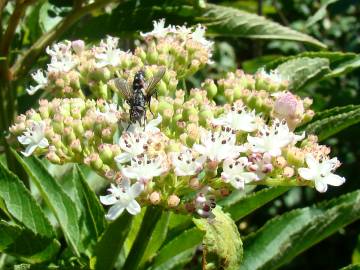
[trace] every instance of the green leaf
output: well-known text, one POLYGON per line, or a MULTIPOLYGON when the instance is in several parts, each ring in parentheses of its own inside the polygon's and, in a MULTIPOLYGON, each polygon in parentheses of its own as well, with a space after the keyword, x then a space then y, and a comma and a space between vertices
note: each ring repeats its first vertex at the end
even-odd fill
POLYGON ((214 219, 193 219, 195 224, 200 230, 205 231, 205 235, 203 240, 204 250, 204 256, 206 257, 205 268, 210 265, 216 269, 234 270, 239 268, 243 254, 242 242, 236 225, 229 215, 223 212, 220 207, 217 207, 212 211, 215 216, 214 219))
POLYGON ((237 221, 256 210, 257 209, 288 191, 290 187, 272 187, 266 188, 261 190, 257 192, 254 192, 242 198, 234 204, 224 207, 224 211, 229 213, 233 219, 233 220, 237 221))
POLYGON ((127 213, 125 213, 114 221, 110 223, 95 247, 93 255, 90 261, 90 268, 97 270, 105 270, 112 269, 116 261, 131 226, 132 216, 127 213))
POLYGON ((51 238, 55 237, 55 232, 49 221, 40 207, 30 193, 28 189, 26 189, 24 185, 18 178, 18 177, 8 170, 0 163, 0 195, 6 208, 6 211, 22 225, 29 229, 34 233, 44 237, 51 238))
POLYGON ((294 90, 298 89, 302 87, 306 84, 320 77, 324 74, 328 73, 330 70, 329 64, 330 64, 329 60, 325 58, 315 58, 303 57, 301 58, 297 58, 286 62, 278 66, 277 69, 282 78, 288 79, 289 83, 289 88, 294 90))
POLYGON ((171 213, 168 211, 164 211, 161 216, 160 220, 158 221, 154 230, 152 234, 151 235, 148 245, 144 254, 141 261, 140 265, 142 265, 147 261, 151 260, 156 254, 159 248, 160 248, 164 241, 167 235, 169 222, 171 213))
POLYGON ((81 217, 79 226, 82 233, 82 241, 87 250, 91 253, 93 247, 97 242, 97 240, 102 234, 105 229, 106 224, 105 215, 103 208, 98 199, 96 195, 91 189, 85 179, 79 167, 76 164, 73 168, 73 177, 74 185, 76 192, 76 196, 78 201, 77 206, 79 208, 81 217))
POLYGON ((26 228, 23 228, 17 225, 10 224, 4 221, 0 221, 0 251, 7 254, 18 257, 27 262, 32 263, 39 263, 47 261, 52 259, 58 252, 60 248, 60 243, 55 239, 46 237, 39 234, 36 234, 32 231, 26 228))
POLYGON ((139 230, 135 240, 127 257, 124 264, 123 268, 128 270, 137 269, 145 252, 157 223, 161 217, 162 209, 158 207, 148 206, 147 208, 139 230))
POLYGON ((263 269, 277 269, 282 265, 290 261, 296 256, 305 250, 329 236, 341 228, 360 218, 360 190, 347 194, 335 199, 321 203, 321 204, 292 211, 268 221, 265 225, 253 234, 245 238, 244 245, 245 252, 243 262, 241 266, 241 270, 252 269, 250 270, 263 269))
POLYGON ((348 73, 360 67, 360 55, 358 55, 352 59, 347 61, 340 64, 329 73, 325 75, 324 79, 328 78, 337 77, 344 74, 348 73))
POLYGON ((166 270, 171 269, 188 261, 189 261, 195 252, 196 248, 200 245, 204 235, 204 232, 201 232, 198 228, 194 227, 185 231, 180 235, 176 237, 169 242, 163 247, 160 250, 157 256, 156 256, 151 270, 166 270))
POLYGON ((360 264, 360 235, 359 233, 355 249, 354 250, 352 256, 352 263, 355 264, 360 264))
POLYGON ((201 15, 201 19, 207 24, 209 32, 217 35, 224 36, 249 38, 258 39, 276 39, 297 41, 310 44, 320 48, 326 48, 326 45, 308 35, 296 31, 287 27, 286 27, 260 16, 236 9, 212 4, 208 4, 201 15))
POLYGON ((319 21, 323 19, 326 15, 326 10, 329 5, 339 1, 340 0, 328 0, 324 2, 319 9, 313 16, 309 17, 306 23, 306 27, 309 27, 319 21))
POLYGON ((315 134, 318 136, 319 140, 323 140, 335 134, 348 127, 360 122, 360 105, 349 105, 342 107, 336 107, 329 110, 324 111, 318 114, 314 120, 301 129, 307 131, 305 132, 315 134))
POLYGON ((37 157, 20 157, 14 150, 13 153, 22 165, 27 173, 30 175, 31 179, 37 187, 40 192, 42 197, 55 216, 69 245, 76 256, 80 258, 80 253, 84 248, 80 240, 79 218, 77 212, 75 204, 65 192, 62 188, 46 169, 37 157))
POLYGON ((333 69, 337 67, 338 67, 338 65, 354 59, 358 56, 354 53, 334 52, 324 51, 319 51, 317 52, 305 52, 290 56, 287 56, 279 57, 276 59, 265 65, 265 69, 268 70, 276 69, 278 66, 288 61, 292 60, 306 57, 309 58, 324 58, 328 59, 330 63, 330 67, 333 69))
POLYGON ((360 264, 351 264, 353 265, 349 265, 340 269, 341 270, 360 270, 360 264))

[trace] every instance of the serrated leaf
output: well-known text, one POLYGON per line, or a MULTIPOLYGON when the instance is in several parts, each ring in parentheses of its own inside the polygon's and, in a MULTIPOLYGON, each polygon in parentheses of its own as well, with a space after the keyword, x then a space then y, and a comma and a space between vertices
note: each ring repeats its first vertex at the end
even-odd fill
POLYGON ((282 265, 290 261, 296 256, 305 250, 329 236, 341 228, 360 218, 360 190, 344 195, 338 198, 309 207, 294 210, 283 215, 272 219, 256 232, 245 238, 244 245, 245 252, 243 262, 240 269, 245 270, 249 269, 253 270, 262 269, 277 269, 282 265))
POLYGON ((200 245, 204 235, 204 232, 201 232, 198 228, 194 227, 185 231, 180 235, 176 237, 169 242, 163 247, 160 250, 158 254, 155 258, 154 262, 150 270, 166 270, 171 269, 186 262, 190 260, 192 256, 195 252, 197 247, 200 245))
POLYGON ((287 187, 269 187, 271 188, 266 188, 254 193, 249 194, 243 197, 238 201, 234 204, 224 207, 224 211, 229 213, 233 219, 233 220, 237 221, 269 202, 283 194, 290 189, 287 187))
POLYGON ((55 216, 70 247, 76 256, 79 257, 84 248, 82 245, 80 237, 79 221, 80 221, 75 204, 62 188, 46 169, 37 157, 20 157, 14 150, 13 153, 17 159, 31 178, 31 179, 37 187, 40 192, 42 197, 55 216))
POLYGON ((208 263, 217 269, 233 270, 239 268, 243 254, 242 242, 236 225, 229 215, 223 212, 220 207, 216 207, 212 212, 216 216, 212 219, 193 219, 195 224, 200 230, 205 231, 205 235, 203 241, 204 249, 203 253, 205 257, 205 265, 203 265, 203 269, 207 269, 208 263))
POLYGON ((303 42, 322 48, 326 48, 326 45, 312 37, 276 23, 263 17, 240 10, 228 7, 211 4, 208 4, 201 17, 208 27, 208 31, 221 36, 225 36, 249 38, 260 39, 274 39, 289 40, 303 42))
POLYGON ((132 216, 127 213, 125 213, 114 221, 110 223, 106 229, 95 247, 93 255, 90 261, 90 269, 99 270, 105 270, 112 269, 123 245, 129 230, 131 226, 132 216))
POLYGON ((319 140, 323 140, 335 134, 348 127, 360 122, 360 105, 349 105, 342 107, 336 107, 319 113, 313 121, 304 127, 302 129, 309 133, 315 134, 318 136, 319 140))
POLYGON ((339 64, 352 60, 357 57, 357 54, 353 53, 335 52, 324 51, 321 51, 317 52, 305 52, 294 55, 278 57, 278 58, 265 65, 265 69, 269 71, 275 69, 280 65, 288 61, 296 59, 305 57, 310 58, 325 58, 329 60, 331 69, 332 68, 336 68, 339 64))
POLYGON ((0 196, 2 199, 8 213, 18 222, 30 230, 34 233, 44 237, 51 238, 55 237, 55 232, 49 221, 38 204, 24 185, 18 178, 18 177, 8 170, 0 162, 0 196))
POLYGON ((60 243, 56 239, 50 238, 37 234, 30 230, 16 225, 10 224, 4 221, 0 221, 0 251, 7 254, 18 257, 27 262, 35 264, 51 260, 58 252, 60 248, 60 243))
POLYGON ((97 242, 98 238, 102 235, 106 226, 105 214, 103 208, 98 199, 96 195, 91 189, 87 183, 79 167, 76 164, 73 168, 73 179, 76 196, 79 202, 77 205, 80 211, 80 228, 82 241, 84 245, 88 251, 88 255, 90 255, 92 251, 93 247, 97 242))
POLYGON ((296 90, 302 87, 306 84, 317 78, 330 71, 329 63, 330 65, 329 59, 323 58, 315 58, 303 57, 301 58, 297 58, 286 62, 278 66, 277 69, 282 78, 289 80, 289 89, 296 90))

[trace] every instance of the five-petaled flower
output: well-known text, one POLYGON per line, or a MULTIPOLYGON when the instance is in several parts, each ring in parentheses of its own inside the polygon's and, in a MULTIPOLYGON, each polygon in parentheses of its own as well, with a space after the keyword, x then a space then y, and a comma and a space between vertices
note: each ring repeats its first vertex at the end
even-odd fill
POLYGON ((107 205, 112 205, 105 217, 109 220, 114 220, 122 214, 125 209, 132 215, 140 214, 141 208, 139 204, 135 199, 140 195, 144 188, 142 184, 136 183, 132 185, 129 179, 123 178, 118 186, 111 184, 111 188, 107 190, 111 193, 105 196, 100 196, 100 200, 102 204, 107 205))
POLYGON ((177 176, 189 176, 197 174, 202 168, 206 158, 205 156, 197 157, 196 157, 194 152, 191 148, 184 147, 181 152, 175 152, 171 153, 172 164, 174 168, 174 171, 177 176))
POLYGON ((217 125, 225 126, 237 131, 252 132, 258 129, 261 120, 262 119, 257 116, 256 117, 255 111, 249 112, 243 107, 239 108, 235 108, 234 105, 231 110, 231 111, 219 118, 215 119, 213 119, 212 124, 217 125))
POLYGON ((307 154, 305 158, 306 163, 309 168, 298 168, 298 172, 301 177, 306 180, 310 180, 315 182, 315 188, 320 192, 326 192, 327 188, 327 185, 338 186, 342 185, 345 181, 345 178, 337 175, 332 172, 340 165, 340 163, 337 158, 333 158, 329 160, 323 160, 319 162, 314 158, 312 154, 307 154))
POLYGON ((240 157, 240 158, 233 160, 235 159, 226 159, 223 164, 223 171, 221 175, 221 176, 225 183, 230 183, 234 188, 239 189, 243 189, 245 185, 245 183, 249 183, 260 178, 253 172, 250 172, 246 169, 249 164, 248 158, 244 157, 240 157))
POLYGON ((120 148, 124 151, 117 156, 115 157, 115 161, 120 164, 125 163, 129 161, 133 158, 144 153, 147 150, 148 144, 147 142, 149 138, 148 139, 147 133, 143 132, 139 133, 134 133, 126 132, 120 137, 119 144, 120 148))
POLYGON ((203 155, 207 157, 209 160, 219 162, 227 158, 233 158, 239 156, 241 152, 245 152, 245 148, 242 146, 236 145, 236 136, 233 131, 229 128, 225 129, 227 130, 213 132, 209 131, 204 132, 201 137, 201 144, 194 144, 193 149, 203 155))
POLYGON ((25 134, 18 137, 18 141, 22 144, 27 146, 25 150, 21 152, 24 156, 28 157, 29 156, 35 151, 37 147, 42 148, 46 148, 50 145, 48 141, 45 137, 45 132, 46 126, 45 122, 41 121, 37 122, 33 122, 31 126, 28 128, 26 130, 23 134, 25 134))
POLYGON ((298 141, 302 140, 306 134, 299 135, 293 134, 295 133, 290 132, 289 128, 285 121, 281 121, 276 119, 271 127, 264 126, 260 129, 259 136, 252 136, 248 135, 247 139, 251 146, 253 152, 265 153, 269 153, 272 157, 280 156, 283 148, 290 144, 294 144, 298 141))
POLYGON ((137 157, 131 158, 131 165, 121 168, 121 172, 123 176, 131 179, 135 179, 145 184, 154 177, 159 176, 168 170, 167 160, 162 156, 156 156, 152 158, 147 156, 148 155, 144 154, 137 157))

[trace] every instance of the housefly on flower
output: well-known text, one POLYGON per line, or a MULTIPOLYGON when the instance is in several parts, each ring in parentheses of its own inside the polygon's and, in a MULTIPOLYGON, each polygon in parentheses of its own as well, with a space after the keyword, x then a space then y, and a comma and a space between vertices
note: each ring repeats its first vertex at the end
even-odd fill
POLYGON ((112 82, 115 87, 123 96, 130 107, 129 113, 130 117, 130 122, 127 128, 128 129, 131 123, 135 123, 138 122, 141 126, 143 120, 145 126, 146 118, 146 105, 148 105, 151 113, 150 104, 152 96, 155 95, 157 98, 157 91, 156 86, 165 74, 165 68, 161 67, 155 74, 153 77, 146 82, 145 77, 145 72, 142 70, 136 72, 133 82, 132 87, 128 84, 126 80, 119 78, 114 79, 112 82))

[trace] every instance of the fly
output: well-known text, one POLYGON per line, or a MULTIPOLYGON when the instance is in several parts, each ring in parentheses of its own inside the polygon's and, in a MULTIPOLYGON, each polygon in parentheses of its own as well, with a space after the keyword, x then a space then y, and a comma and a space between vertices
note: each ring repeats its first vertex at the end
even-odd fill
POLYGON ((156 86, 165 74, 165 68, 161 67, 157 73, 146 83, 145 80, 145 74, 143 70, 137 71, 133 79, 132 90, 127 81, 121 78, 117 78, 112 81, 116 89, 118 89, 121 93, 130 107, 129 113, 130 117, 130 122, 127 128, 128 129, 131 123, 135 123, 138 122, 141 127, 143 119, 145 126, 146 118, 146 105, 148 105, 151 113, 150 104, 152 96, 155 95, 157 98, 157 91, 156 86))

